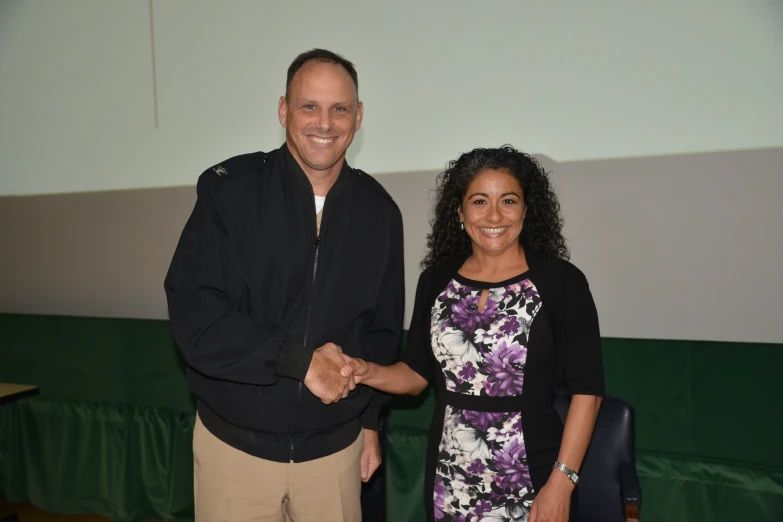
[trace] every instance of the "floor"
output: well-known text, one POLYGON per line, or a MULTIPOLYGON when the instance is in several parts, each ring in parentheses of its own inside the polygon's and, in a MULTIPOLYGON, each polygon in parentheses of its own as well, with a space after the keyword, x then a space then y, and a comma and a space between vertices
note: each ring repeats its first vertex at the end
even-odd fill
MULTIPOLYGON (((18 522, 111 522, 109 518, 93 515, 62 515, 45 512, 29 504, 9 504, 0 502, 0 522, 5 522, 2 518, 13 513, 18 516, 18 522)), ((377 522, 384 522, 385 518, 381 517, 377 522)))
POLYGON ((110 522, 109 518, 93 515, 64 515, 48 513, 41 510, 29 504, 12 504, 0 503, 0 520, 4 517, 11 514, 17 514, 19 522, 110 522))

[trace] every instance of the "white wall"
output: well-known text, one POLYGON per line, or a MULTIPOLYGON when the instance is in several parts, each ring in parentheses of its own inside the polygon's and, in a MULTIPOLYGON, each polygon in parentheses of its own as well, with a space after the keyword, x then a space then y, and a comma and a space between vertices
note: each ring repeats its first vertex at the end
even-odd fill
POLYGON ((201 170, 233 154, 276 147, 283 138, 275 115, 278 96, 283 92, 286 66, 298 52, 319 45, 343 53, 359 67, 361 96, 366 104, 365 125, 352 148, 351 161, 372 173, 438 169, 460 152, 478 146, 510 142, 527 151, 544 153, 560 161, 731 149, 783 146, 783 1, 642 1, 601 0, 594 2, 534 1, 419 1, 372 2, 355 0, 264 2, 259 1, 153 0, 159 124, 155 129, 149 3, 145 1, 68 0, 3 0, 0 4, 0 194, 28 194, 192 184, 201 170))

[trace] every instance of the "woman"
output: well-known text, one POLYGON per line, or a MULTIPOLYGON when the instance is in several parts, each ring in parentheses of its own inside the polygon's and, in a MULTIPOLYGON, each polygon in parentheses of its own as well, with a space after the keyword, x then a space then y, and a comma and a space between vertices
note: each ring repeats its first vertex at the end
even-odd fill
POLYGON ((507 146, 497 149, 476 149, 452 162, 438 180, 435 215, 421 274, 403 362, 386 367, 347 357, 343 375, 353 374, 356 382, 395 394, 419 394, 434 378, 438 403, 431 428, 427 470, 427 509, 430 520, 563 522, 576 519, 575 481, 594 427, 604 387, 597 313, 584 275, 569 262, 558 202, 545 171, 528 155, 507 146), (555 391, 563 381, 574 395, 564 428, 554 407, 555 391))

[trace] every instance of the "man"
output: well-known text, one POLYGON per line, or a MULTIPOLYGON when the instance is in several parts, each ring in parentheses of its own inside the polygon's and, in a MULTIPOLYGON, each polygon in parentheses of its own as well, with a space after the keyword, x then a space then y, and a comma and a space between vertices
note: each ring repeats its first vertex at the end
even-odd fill
POLYGON ((289 67, 285 94, 278 103, 279 121, 286 129, 286 143, 277 151, 237 156, 203 172, 197 183, 198 200, 182 235, 165 281, 173 334, 188 364, 187 379, 198 400, 198 414, 194 434, 194 456, 196 519, 202 521, 233 520, 360 521, 360 480, 367 481, 379 465, 378 416, 386 397, 341 376, 342 353, 369 358, 382 365, 395 362, 400 341, 404 303, 402 218, 399 209, 379 183, 365 173, 348 166, 344 156, 362 122, 363 104, 359 101, 357 73, 351 63, 335 53, 317 49, 299 55, 289 67))

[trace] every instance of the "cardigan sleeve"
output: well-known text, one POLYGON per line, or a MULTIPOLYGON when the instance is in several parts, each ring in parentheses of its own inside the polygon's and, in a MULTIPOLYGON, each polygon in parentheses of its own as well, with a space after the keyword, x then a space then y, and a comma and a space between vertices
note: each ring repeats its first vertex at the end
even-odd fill
POLYGON ((596 307, 587 280, 582 272, 569 263, 563 273, 563 282, 561 326, 561 358, 560 365, 567 388, 574 394, 603 396, 605 391, 599 322, 596 307))
POLYGON ((432 351, 430 331, 432 305, 430 288, 431 286, 432 274, 430 270, 424 270, 420 276, 417 286, 412 317, 407 336, 402 361, 428 381, 431 382, 435 369, 432 351))

